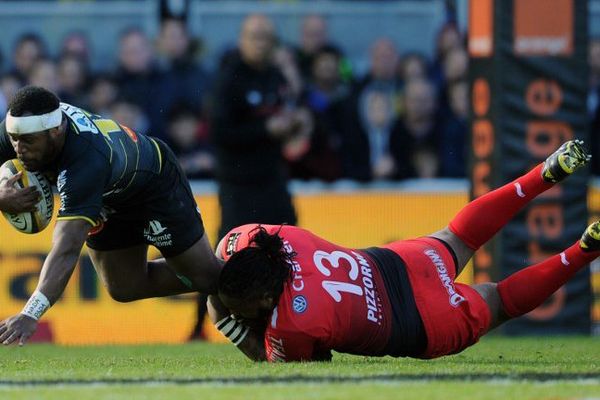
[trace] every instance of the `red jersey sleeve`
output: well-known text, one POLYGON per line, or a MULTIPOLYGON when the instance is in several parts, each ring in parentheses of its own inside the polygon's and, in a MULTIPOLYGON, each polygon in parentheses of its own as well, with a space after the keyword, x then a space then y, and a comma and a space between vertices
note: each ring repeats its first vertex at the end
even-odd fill
POLYGON ((265 335, 265 347, 267 359, 270 362, 311 361, 315 359, 314 355, 315 351, 315 339, 308 335, 300 331, 290 332, 285 332, 275 331, 268 329, 265 335))

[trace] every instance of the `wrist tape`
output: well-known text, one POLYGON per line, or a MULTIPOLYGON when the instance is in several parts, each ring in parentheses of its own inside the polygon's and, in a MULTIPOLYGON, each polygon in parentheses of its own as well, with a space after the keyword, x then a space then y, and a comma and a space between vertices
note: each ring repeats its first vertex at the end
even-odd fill
POLYGON ((216 323, 216 326, 219 331, 230 340, 231 340, 234 345, 238 346, 243 340, 247 335, 250 329, 248 326, 246 326, 232 316, 231 315, 222 319, 216 323))
POLYGON ((46 310, 50 308, 50 303, 48 299, 44 294, 37 290, 36 290, 29 299, 21 312, 21 314, 28 316, 36 320, 39 320, 46 310))

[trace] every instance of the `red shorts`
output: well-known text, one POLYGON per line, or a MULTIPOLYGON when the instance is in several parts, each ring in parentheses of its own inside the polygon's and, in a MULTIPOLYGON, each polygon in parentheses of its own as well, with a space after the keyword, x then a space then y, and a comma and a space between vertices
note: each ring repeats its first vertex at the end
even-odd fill
POLYGON ((442 241, 428 237, 418 239, 399 241, 383 246, 397 253, 405 262, 415 301, 424 325, 428 342, 426 350, 421 358, 432 358, 457 353, 474 344, 488 331, 491 320, 491 313, 484 299, 470 286, 454 282, 457 268, 452 254, 442 241))

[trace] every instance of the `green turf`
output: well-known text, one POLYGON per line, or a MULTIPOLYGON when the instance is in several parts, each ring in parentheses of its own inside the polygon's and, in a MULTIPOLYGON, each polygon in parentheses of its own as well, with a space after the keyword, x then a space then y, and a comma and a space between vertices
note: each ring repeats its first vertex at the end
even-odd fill
POLYGON ((401 383, 397 384, 366 384, 294 385, 245 385, 222 387, 194 385, 184 386, 171 385, 152 387, 125 386, 89 388, 73 387, 47 388, 0 391, 0 397, 7 400, 95 400, 100 399, 123 400, 152 399, 203 400, 239 400, 258 399, 265 400, 326 399, 401 400, 462 400, 487 399, 491 400, 564 399, 584 399, 600 398, 600 389, 573 383, 552 385, 544 384, 521 383, 512 385, 488 383, 446 383, 442 386, 434 383, 401 383))
POLYGON ((293 398, 364 398, 377 391, 377 399, 398 398, 398 392, 405 398, 449 399, 485 397, 503 399, 551 398, 555 399, 600 398, 600 340, 582 337, 513 339, 497 337, 490 337, 459 355, 428 361, 405 359, 356 357, 336 354, 332 363, 270 364, 249 362, 231 345, 197 344, 170 346, 63 347, 46 345, 0 348, 0 399, 135 399, 139 398, 216 399, 258 398, 262 399, 293 398), (99 380, 110 383, 122 379, 150 379, 183 381, 176 385, 168 384, 148 386, 137 385, 61 386, 1 386, 8 381, 99 380), (324 376, 347 378, 343 383, 330 382, 257 384, 222 384, 218 378, 293 377, 320 377, 324 376), (583 384, 563 380, 565 375, 591 375, 583 384), (392 377, 385 382, 357 381, 360 376, 392 377), (551 381, 541 383, 527 379, 541 374, 551 381), (430 380, 416 382, 407 378, 423 376, 430 380), (187 380, 200 381, 204 384, 187 384, 187 380), (517 379, 491 381, 493 377, 517 379), (471 377, 471 381, 461 380, 464 375, 471 377))

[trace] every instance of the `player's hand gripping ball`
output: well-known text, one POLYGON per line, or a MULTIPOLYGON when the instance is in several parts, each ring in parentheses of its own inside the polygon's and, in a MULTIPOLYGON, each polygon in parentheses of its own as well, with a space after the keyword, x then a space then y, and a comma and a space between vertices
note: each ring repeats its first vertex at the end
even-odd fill
POLYGON ((21 189, 32 186, 36 187, 41 196, 33 212, 26 212, 14 214, 3 212, 3 215, 14 228, 23 233, 31 234, 38 233, 48 226, 51 220, 54 206, 52 189, 49 181, 41 172, 26 171, 21 162, 17 159, 6 161, 0 168, 0 182, 9 179, 20 172, 22 172, 21 178, 15 182, 14 186, 21 189))

